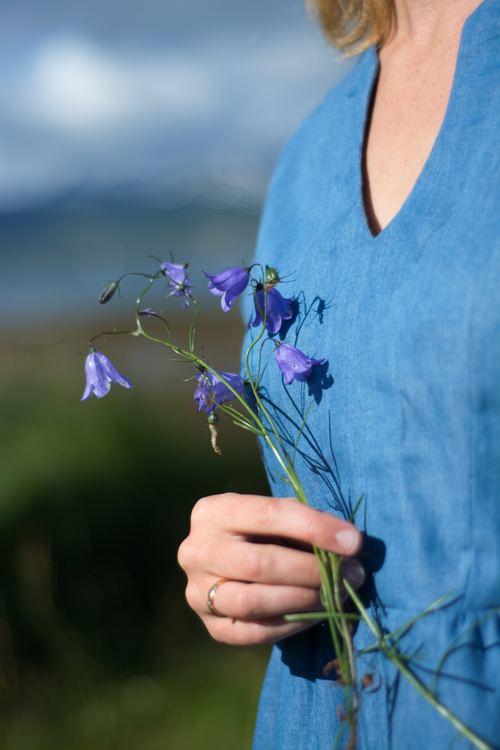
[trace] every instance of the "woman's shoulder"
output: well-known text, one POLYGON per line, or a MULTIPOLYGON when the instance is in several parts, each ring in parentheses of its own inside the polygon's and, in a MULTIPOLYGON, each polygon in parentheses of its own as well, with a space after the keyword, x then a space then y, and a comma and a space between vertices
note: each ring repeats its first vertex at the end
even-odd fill
POLYGON ((370 48, 359 58, 346 76, 308 117, 285 146, 278 160, 269 189, 261 221, 257 255, 273 259, 279 248, 287 247, 297 233, 310 232, 312 226, 318 227, 327 215, 330 220, 343 213, 352 202, 356 192, 366 113, 378 63, 374 49, 370 48))

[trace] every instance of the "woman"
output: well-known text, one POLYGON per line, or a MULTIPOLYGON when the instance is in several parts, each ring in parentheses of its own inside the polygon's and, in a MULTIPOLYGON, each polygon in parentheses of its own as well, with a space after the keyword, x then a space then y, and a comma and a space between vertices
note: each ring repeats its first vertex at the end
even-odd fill
MULTIPOLYGON (((275 498, 227 495, 205 498, 194 508, 191 534, 180 548, 179 559, 188 576, 187 599, 216 640, 240 645, 276 641, 260 702, 253 750, 331 749, 341 721, 343 692, 322 669, 333 658, 327 628, 286 622, 282 614, 319 608, 319 577, 310 544, 351 557, 344 571, 372 605, 371 613, 387 632, 395 630, 449 591, 447 604, 417 622, 399 643, 415 672, 427 685, 450 645, 436 684, 440 700, 494 747, 500 747, 500 623, 492 608, 500 606, 500 381, 499 112, 500 2, 491 0, 366 0, 352 0, 346 12, 338 0, 318 0, 320 18, 330 39, 341 48, 365 49, 357 65, 302 127, 283 152, 271 186, 261 225, 256 259, 293 276, 285 295, 297 299, 298 315, 285 337, 309 356, 328 359, 329 370, 318 368, 310 384, 287 386, 268 368, 262 385, 290 441, 299 429, 302 404, 314 398, 297 466, 313 509, 300 506, 276 478, 274 461, 264 454, 275 498), (365 535, 347 521, 352 503, 365 492, 355 523, 365 535), (359 552, 365 569, 352 557, 359 552)), ((375 652, 358 658, 358 672, 371 675, 372 687, 362 692, 358 748, 369 750, 444 750, 457 732, 375 652)), ((354 640, 359 650, 374 640, 361 624, 354 640)), ((469 747, 462 737, 452 747, 469 747)))

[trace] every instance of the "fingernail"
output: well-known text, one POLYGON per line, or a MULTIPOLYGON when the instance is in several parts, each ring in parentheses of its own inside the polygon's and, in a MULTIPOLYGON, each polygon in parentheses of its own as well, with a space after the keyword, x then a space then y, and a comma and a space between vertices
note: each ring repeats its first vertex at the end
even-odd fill
POLYGON ((365 572, 361 564, 358 561, 354 560, 345 564, 342 568, 342 572, 347 581, 351 584, 353 588, 357 588, 363 584, 365 577, 365 572))
POLYGON ((358 540, 358 533, 356 530, 347 528, 339 531, 336 535, 336 541, 338 545, 344 552, 349 553, 357 546, 358 540))

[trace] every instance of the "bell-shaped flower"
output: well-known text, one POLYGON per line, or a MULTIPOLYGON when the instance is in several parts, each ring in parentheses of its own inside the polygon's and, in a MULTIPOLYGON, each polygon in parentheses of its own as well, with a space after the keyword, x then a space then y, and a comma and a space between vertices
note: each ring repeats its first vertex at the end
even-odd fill
POLYGON ((86 389, 80 401, 88 400, 91 396, 93 392, 98 399, 104 396, 109 392, 111 383, 113 382, 126 388, 133 387, 129 380, 119 373, 117 371, 105 355, 96 351, 92 351, 87 357, 85 366, 86 378, 86 389))
POLYGON ((316 360, 308 357, 295 347, 291 345, 283 343, 276 346, 275 353, 276 361, 284 376, 285 384, 290 385, 294 379, 304 383, 310 376, 314 365, 321 364, 326 360, 316 360))
POLYGON ((188 307, 188 296, 191 294, 192 288, 189 278, 186 272, 187 264, 177 264, 165 262, 161 263, 161 267, 165 274, 169 279, 169 289, 171 290, 171 294, 176 297, 184 297, 184 307, 188 307))
POLYGON ((243 379, 238 375, 234 373, 219 373, 220 377, 207 370, 203 372, 197 371, 196 375, 198 383, 198 387, 195 392, 194 398, 200 410, 204 409, 208 415, 212 414, 218 405, 229 402, 237 396, 222 382, 221 377, 240 395, 244 394, 245 386, 243 379))
POLYGON ((241 266, 236 268, 230 268, 218 274, 212 275, 203 272, 204 276, 209 279, 208 288, 213 295, 221 297, 221 306, 224 312, 228 312, 236 298, 246 289, 249 281, 249 271, 241 266))
MULTIPOLYGON (((279 332, 283 321, 292 318, 293 312, 291 305, 294 299, 290 298, 284 298, 276 288, 271 288, 267 293, 267 306, 266 329, 271 336, 279 332)), ((266 310, 266 292, 260 283, 255 291, 254 298, 256 315, 251 325, 255 327, 263 323, 266 310)))

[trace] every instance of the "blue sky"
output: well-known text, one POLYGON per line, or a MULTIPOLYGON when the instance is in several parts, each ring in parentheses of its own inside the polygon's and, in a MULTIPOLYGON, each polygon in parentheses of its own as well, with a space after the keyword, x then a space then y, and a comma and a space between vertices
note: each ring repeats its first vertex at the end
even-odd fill
POLYGON ((306 116, 353 63, 338 61, 338 56, 330 50, 298 0, 148 0, 116 3, 111 0, 88 0, 78 3, 56 0, 3 0, 0 16, 0 212, 25 210, 47 204, 74 189, 84 194, 128 193, 146 204, 172 206, 193 196, 240 205, 260 205, 278 150, 306 116))

